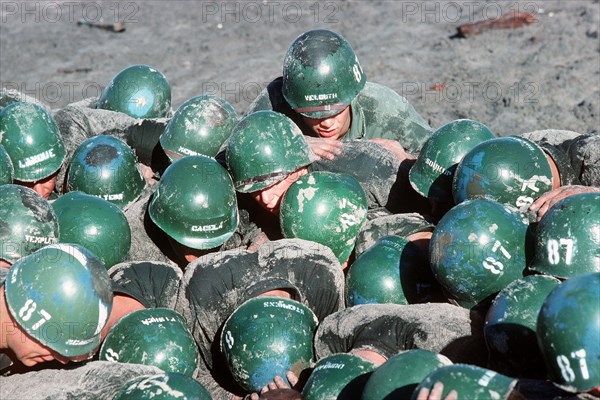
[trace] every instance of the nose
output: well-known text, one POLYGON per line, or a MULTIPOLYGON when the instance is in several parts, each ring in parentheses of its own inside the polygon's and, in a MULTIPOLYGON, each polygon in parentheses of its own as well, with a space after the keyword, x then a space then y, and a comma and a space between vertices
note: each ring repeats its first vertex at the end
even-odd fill
POLYGON ((267 190, 265 190, 261 192, 260 197, 261 195, 261 200, 263 204, 268 205, 274 196, 267 190))
POLYGON ((321 119, 320 125, 325 128, 329 128, 332 127, 335 121, 334 118, 326 118, 322 120, 321 119))

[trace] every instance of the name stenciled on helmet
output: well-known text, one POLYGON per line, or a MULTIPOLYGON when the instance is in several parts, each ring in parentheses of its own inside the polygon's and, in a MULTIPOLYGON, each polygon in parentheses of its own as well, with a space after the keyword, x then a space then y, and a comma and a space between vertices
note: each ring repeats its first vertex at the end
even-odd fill
POLYGON ((263 303, 263 307, 265 308, 274 307, 279 308, 283 308, 292 311, 294 311, 303 315, 304 315, 304 310, 292 304, 287 304, 283 302, 277 301, 273 301, 271 302, 267 302, 263 303))
POLYGON ((327 363, 318 366, 314 368, 313 372, 326 369, 336 369, 340 370, 344 369, 345 365, 344 363, 337 363, 325 362, 327 363))
POLYGON ((170 317, 148 317, 150 318, 142 319, 141 323, 147 326, 155 323, 172 322, 177 322, 176 318, 174 317, 168 318, 170 317))
POLYGON ((321 101, 334 99, 338 98, 338 94, 336 93, 328 93, 324 94, 316 94, 306 95, 304 96, 306 101, 321 101))
POLYGON ((41 153, 28 157, 23 160, 18 160, 19 166, 20 168, 24 168, 41 163, 42 162, 55 157, 54 149, 50 149, 41 153))
POLYGON ((436 162, 428 158, 426 158, 425 163, 432 168, 434 172, 438 172, 441 173, 446 176, 450 176, 452 174, 450 171, 436 163, 436 162))
POLYGON ((28 235, 25 235, 25 240, 30 243, 39 244, 41 243, 46 244, 53 244, 58 242, 58 239, 51 237, 44 237, 28 235))
POLYGON ((119 200, 119 201, 124 199, 124 193, 120 193, 116 194, 105 194, 93 195, 96 197, 109 201, 115 201, 119 200))
POLYGON ((203 225, 195 225, 191 226, 191 231, 194 232, 209 232, 218 230, 223 228, 224 222, 225 221, 221 221, 219 224, 203 225))

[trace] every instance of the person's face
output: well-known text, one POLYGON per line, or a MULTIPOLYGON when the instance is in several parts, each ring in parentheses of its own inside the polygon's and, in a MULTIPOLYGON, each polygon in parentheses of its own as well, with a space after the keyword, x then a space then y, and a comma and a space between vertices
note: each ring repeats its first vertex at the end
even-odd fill
POLYGON ((12 264, 5 260, 1 259, 0 260, 0 268, 8 269, 10 268, 12 264))
POLYGON ((302 116, 305 123, 318 137, 339 140, 348 132, 351 122, 351 116, 350 107, 348 106, 341 112, 331 117, 321 118, 313 118, 302 116))
POLYGON ((266 210, 276 216, 279 212, 280 203, 283 196, 291 185, 302 176, 306 175, 309 172, 305 166, 288 175, 285 179, 273 185, 261 190, 252 193, 252 197, 266 210))
POLYGON ((43 197, 47 200, 50 196, 55 187, 57 179, 57 173, 40 180, 33 182, 29 182, 15 181, 20 185, 28 187, 32 189, 43 197))

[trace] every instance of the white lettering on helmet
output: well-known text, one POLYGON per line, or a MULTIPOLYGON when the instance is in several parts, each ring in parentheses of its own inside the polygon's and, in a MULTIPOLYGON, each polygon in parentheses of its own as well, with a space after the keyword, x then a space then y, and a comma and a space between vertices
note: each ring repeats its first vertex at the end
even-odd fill
POLYGON ((223 227, 224 221, 222 221, 218 224, 204 225, 194 225, 191 227, 191 231, 194 232, 206 232, 215 231, 220 229, 223 227))
POLYGON ((18 160, 19 167, 24 168, 40 163, 48 159, 56 157, 54 153, 54 149, 50 149, 41 153, 28 157, 23 160, 18 160))
POLYGON ((48 244, 52 244, 57 242, 57 239, 52 237, 41 237, 37 236, 25 235, 25 240, 30 243, 39 244, 39 243, 48 244))
POLYGON ((305 100, 308 101, 321 101, 334 99, 338 98, 338 94, 336 93, 328 93, 324 94, 315 94, 305 95, 305 100))

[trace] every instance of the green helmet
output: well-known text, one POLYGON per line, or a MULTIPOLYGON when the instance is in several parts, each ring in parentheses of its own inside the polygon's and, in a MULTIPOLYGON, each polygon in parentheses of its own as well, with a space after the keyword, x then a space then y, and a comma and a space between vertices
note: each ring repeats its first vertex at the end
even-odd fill
POLYGON ((305 400, 352 400, 357 398, 357 394, 362 392, 364 386, 370 375, 376 368, 374 364, 356 355, 345 353, 339 353, 330 355, 319 360, 316 364, 314 368, 302 390, 302 398, 305 400))
POLYGON ((548 191, 552 190, 553 184, 553 177, 550 164, 541 148, 529 140, 519 137, 501 137, 488 140, 477 145, 465 155, 455 171, 453 182, 453 196, 456 204, 468 199, 479 198, 488 198, 523 210, 530 206, 536 198, 548 191))
POLYGON ((512 376, 522 376, 541 379, 545 379, 545 369, 543 360, 537 346, 536 327, 537 316, 546 297, 560 282, 555 278, 543 275, 531 275, 516 280, 508 285, 496 296, 488 310, 485 321, 484 335, 489 352, 490 366, 496 371, 512 376))
POLYGON ((596 272, 572 277, 563 282, 552 291, 545 300, 539 313, 537 321, 537 336, 539 346, 544 356, 552 380, 568 391, 586 391, 598 386, 600 382, 600 292, 600 272, 596 272))
POLYGON ((49 112, 37 104, 21 102, 16 102, 0 110, 0 141, 11 158, 14 169, 13 179, 25 182, 34 182, 52 175, 59 170, 66 157, 66 150, 58 126, 49 112))
POLYGON ((9 270, 5 285, 5 295, 9 311, 19 326, 40 343, 66 357, 91 356, 100 343, 100 334, 111 313, 113 297, 111 282, 107 272, 101 261, 83 247, 75 244, 64 244, 60 243, 47 246, 17 261, 9 270))
POLYGON ((300 178, 292 184, 286 192, 281 202, 280 211, 280 223, 283 234, 286 238, 298 238, 313 241, 329 247, 341 263, 345 262, 349 257, 354 247, 356 237, 366 218, 367 212, 367 198, 364 190, 356 179, 350 175, 324 172, 312 172, 300 178))
POLYGON ((299 36, 290 46, 284 58, 282 92, 285 99, 296 112, 311 118, 324 118, 337 114, 347 107, 366 84, 366 76, 351 46, 343 36, 329 30, 319 29, 306 32, 299 36))
POLYGON ((227 145, 226 157, 228 166, 232 174, 236 190, 246 193, 264 189, 282 180, 291 173, 313 161, 311 151, 299 128, 285 115, 272 111, 258 111, 243 118, 234 128, 227 145))
POLYGON ((421 150, 418 158, 411 168, 409 174, 410 183, 415 190, 423 196, 430 198, 439 202, 452 203, 452 179, 457 166, 464 156, 477 144, 495 137, 488 127, 480 122, 468 119, 459 119, 450 122, 437 129, 427 141, 421 150))
POLYGON ((66 179, 67 191, 81 191, 107 200, 123 209, 127 207, 140 196, 145 187, 145 181, 143 177, 134 152, 126 143, 115 137, 107 135, 100 135, 85 140, 75 151, 71 160, 66 179))
POLYGON ((362 400, 367 400, 404 399, 409 398, 418 384, 430 373, 440 367, 453 364, 446 356, 428 350, 420 349, 413 349, 411 350, 403 351, 387 360, 386 362, 377 368, 369 378, 362 393, 362 400))
POLYGON ((2 145, 0 143, 0 185, 13 183, 13 178, 14 170, 13 166, 12 161, 10 157, 2 145))
POLYGON ((535 236, 535 257, 530 268, 535 271, 561 278, 566 278, 590 272, 600 272, 600 193, 581 193, 564 198, 552 206, 543 216, 537 226, 535 236))
POLYGON ((386 236, 377 240, 375 244, 360 255, 349 268, 346 278, 346 303, 348 307, 360 304, 376 303, 380 304, 385 303, 406 304, 433 302, 440 289, 438 284, 430 270, 428 262, 420 254, 416 246, 404 238, 397 236, 386 236))
POLYGON ((59 236, 59 225, 53 207, 40 195, 31 189, 21 185, 11 184, 0 185, 0 259, 13 263, 22 257, 30 254, 46 245, 58 242, 59 236))
POLYGON ((521 277, 526 264, 525 253, 526 235, 528 227, 527 219, 512 207, 484 199, 476 199, 466 201, 453 207, 441 219, 433 232, 430 244, 430 261, 433 272, 440 283, 461 306, 469 308, 486 301, 511 282, 521 277))
POLYGON ((60 197, 51 204, 56 214, 60 230, 60 242, 75 243, 80 244, 94 253, 103 263, 107 269, 118 263, 122 262, 126 257, 131 244, 131 232, 129 224, 122 210, 115 205, 103 199, 80 192, 70 192, 60 197))
POLYGON ((222 145, 229 137, 237 121, 237 115, 233 107, 226 101, 218 97, 205 95, 195 97, 187 101, 179 107, 169 122, 160 138, 161 146, 171 161, 190 155, 205 155, 211 157, 216 156, 222 145))
POLYGON ((165 170, 148 208, 149 215, 154 223, 176 241, 186 246, 196 249, 209 249, 219 246, 232 236, 238 225, 238 213, 236 196, 231 178, 226 170, 214 159, 199 155, 185 157, 176 161, 165 170))
POLYGON ((171 372, 160 374, 139 376, 130 380, 123 385, 115 396, 113 400, 138 400, 142 399, 163 400, 212 400, 212 398, 204 386, 196 380, 183 374, 171 372))
POLYGON ((135 118, 145 119, 166 117, 170 110, 171 102, 171 89, 166 78, 161 72, 150 66, 144 65, 134 65, 124 69, 113 78, 106 87, 98 100, 96 108, 120 112, 135 118))
POLYGON ((224 324, 220 340, 221 348, 233 377, 240 386, 249 391, 258 391, 278 376, 285 378, 286 372, 290 370, 299 375, 304 369, 309 367, 313 359, 313 338, 318 321, 314 313, 306 306, 296 301, 277 297, 260 296, 246 301, 233 312, 224 324))
POLYGON ((457 390, 459 398, 474 400, 487 400, 492 399, 507 400, 517 383, 517 380, 488 369, 466 364, 454 364, 441 367, 432 372, 417 386, 412 395, 412 400, 416 399, 419 392, 422 388, 428 388, 430 391, 436 382, 441 382, 444 386, 442 394, 440 398, 445 398, 451 390, 457 390))
POLYGON ((149 365, 155 366, 166 372, 177 372, 191 377, 196 370, 199 353, 195 342, 182 316, 175 310, 164 308, 153 308, 133 311, 122 318, 113 326, 106 336, 99 353, 99 359, 108 361, 149 365))

